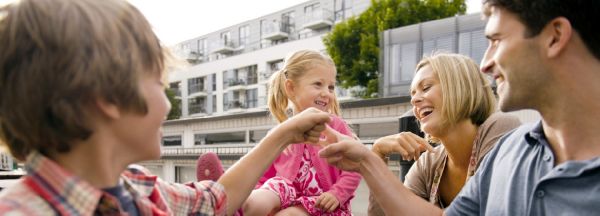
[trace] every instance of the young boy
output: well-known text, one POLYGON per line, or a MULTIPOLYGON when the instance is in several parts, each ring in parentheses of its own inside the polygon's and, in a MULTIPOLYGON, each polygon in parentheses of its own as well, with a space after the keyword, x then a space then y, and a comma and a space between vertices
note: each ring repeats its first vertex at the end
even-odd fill
POLYGON ((313 110, 308 110, 278 126, 253 149, 216 182, 207 181, 185 184, 171 184, 151 176, 144 168, 128 165, 144 160, 159 159, 160 153, 161 125, 171 107, 163 92, 163 82, 166 54, 147 21, 138 10, 125 1, 115 0, 23 0, 0 9, 0 142, 4 143, 16 159, 26 161, 28 174, 17 183, 0 194, 0 214, 31 215, 187 215, 191 214, 206 215, 231 215, 248 196, 258 179, 277 155, 290 143, 317 142, 325 124, 329 119, 328 114, 313 110))

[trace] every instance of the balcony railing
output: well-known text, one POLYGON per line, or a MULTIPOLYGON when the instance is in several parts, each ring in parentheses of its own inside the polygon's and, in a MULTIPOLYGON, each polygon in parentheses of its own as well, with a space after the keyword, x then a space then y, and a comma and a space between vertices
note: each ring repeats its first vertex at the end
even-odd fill
POLYGON ((202 113, 206 113, 205 104, 190 104, 188 110, 190 115, 195 114, 202 113))
POLYGON ((328 10, 321 9, 314 11, 311 13, 306 14, 305 13, 303 29, 304 28, 315 30, 320 29, 334 25, 333 24, 333 13, 328 10))
POLYGON ((224 40, 222 39, 212 44, 212 53, 228 54, 234 51, 235 49, 235 45, 233 41, 229 40, 224 40))
POLYGON ((225 147, 221 146, 217 147, 213 146, 191 147, 168 148, 164 148, 160 151, 162 156, 196 156, 208 152, 213 152, 219 155, 240 156, 244 155, 250 151, 255 145, 249 144, 251 145, 243 144, 237 144, 234 146, 229 146, 225 147))
POLYGON ((290 32, 289 31, 289 25, 288 23, 278 22, 273 22, 268 24, 264 30, 262 38, 264 39, 271 40, 278 40, 288 38, 290 32))
POLYGON ((205 92, 207 90, 203 84, 198 84, 200 85, 190 85, 188 88, 188 94, 191 94, 189 95, 200 92, 205 92))
POLYGON ((229 109, 243 109, 247 108, 247 105, 243 102, 245 101, 241 101, 238 100, 234 101, 230 101, 226 104, 229 111, 229 109))

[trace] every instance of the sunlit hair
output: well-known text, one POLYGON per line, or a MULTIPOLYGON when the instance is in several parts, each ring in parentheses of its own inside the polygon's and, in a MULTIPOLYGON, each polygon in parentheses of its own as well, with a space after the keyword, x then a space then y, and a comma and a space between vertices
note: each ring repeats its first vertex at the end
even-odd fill
POLYGON ((102 99, 119 107, 122 111, 133 112, 143 115, 147 113, 148 108, 138 84, 141 77, 150 76, 164 77, 165 61, 169 54, 161 45, 148 22, 140 12, 126 1, 116 0, 56 0, 52 1, 30 0, 22 0, 0 8, 0 35, 0 138, 8 147, 14 157, 22 161, 31 151, 37 150, 45 154, 49 152, 68 152, 75 141, 88 139, 93 134, 90 113, 94 112, 96 101, 102 99))
POLYGON ((477 64, 470 58, 466 56, 458 54, 440 53, 436 53, 432 55, 424 57, 418 64, 415 73, 418 73, 420 69, 426 66, 430 66, 434 75, 439 79, 442 95, 442 105, 441 109, 442 117, 442 128, 447 128, 454 125, 460 121, 466 119, 470 119, 472 123, 479 126, 495 111, 495 106, 496 100, 491 87, 490 81, 480 72, 477 64))
MULTIPOLYGON (((270 83, 268 91, 268 106, 271 113, 277 120, 279 122, 287 121, 288 116, 286 113, 290 99, 286 93, 285 88, 285 82, 287 78, 297 84, 303 78, 307 71, 318 65, 330 66, 336 68, 331 58, 316 51, 310 50, 302 50, 293 53, 286 58, 284 62, 284 67, 280 70, 274 73, 270 78, 270 83)), ((339 116, 341 114, 337 99, 334 92, 333 102, 331 103, 328 111, 331 113, 339 116)))

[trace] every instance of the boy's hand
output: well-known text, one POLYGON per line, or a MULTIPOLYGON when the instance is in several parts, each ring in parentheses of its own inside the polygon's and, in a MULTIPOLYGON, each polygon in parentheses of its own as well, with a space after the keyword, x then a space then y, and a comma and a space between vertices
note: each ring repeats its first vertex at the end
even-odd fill
POLYGON ((360 162, 364 159, 367 154, 372 154, 360 141, 344 135, 328 127, 327 127, 324 133, 327 137, 326 141, 321 143, 329 143, 319 153, 320 157, 327 159, 328 163, 342 170, 351 171, 359 171, 360 166, 360 162))
POLYGON ((372 151, 380 157, 382 158, 392 153, 400 153, 403 160, 417 160, 422 152, 428 150, 426 151, 432 152, 434 151, 433 147, 422 138, 410 132, 402 132, 400 133, 383 137, 376 140, 373 146, 372 151))
POLYGON ((318 143, 321 132, 326 128, 325 123, 329 122, 330 120, 329 114, 319 110, 315 108, 309 108, 285 121, 279 126, 277 131, 281 131, 282 135, 290 138, 289 143, 318 143))
POLYGON ((336 197, 332 194, 328 192, 325 192, 319 196, 316 201, 316 207, 321 209, 327 212, 331 212, 335 210, 339 206, 339 202, 336 197))

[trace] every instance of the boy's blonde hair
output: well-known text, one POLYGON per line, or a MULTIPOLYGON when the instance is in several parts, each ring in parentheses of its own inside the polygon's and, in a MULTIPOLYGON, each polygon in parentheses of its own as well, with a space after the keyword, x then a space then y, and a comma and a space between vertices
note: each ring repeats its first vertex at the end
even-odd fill
POLYGON ((140 77, 153 75, 162 76, 165 65, 166 52, 153 32, 149 23, 140 12, 126 1, 114 0, 56 0, 52 1, 22 0, 1 8, 0 35, 0 138, 8 147, 14 157, 22 161, 31 151, 39 151, 45 154, 49 152, 68 152, 75 140, 86 140, 93 133, 90 120, 90 113, 94 112, 95 103, 99 99, 115 104, 124 111, 130 111, 142 114, 147 113, 147 105, 140 91, 138 82, 140 77))
MULTIPOLYGON (((271 113, 280 123, 288 119, 286 112, 288 108, 289 96, 286 94, 285 85, 286 78, 297 84, 304 77, 305 73, 317 65, 324 65, 333 67, 335 70, 335 64, 331 58, 316 51, 310 50, 302 50, 293 53, 285 59, 283 68, 272 75, 270 79, 270 85, 268 91, 268 106, 271 113)), ((329 112, 338 116, 341 114, 338 102, 334 92, 333 102, 331 104, 329 112)))
POLYGON ((442 105, 441 112, 444 117, 442 127, 447 127, 452 126, 464 119, 470 119, 472 123, 479 126, 495 111, 495 105, 496 101, 490 83, 479 70, 478 65, 470 58, 466 56, 458 54, 440 53, 436 53, 425 57, 418 63, 415 73, 425 66, 430 66, 433 72, 438 78, 440 82, 442 94, 442 105))

